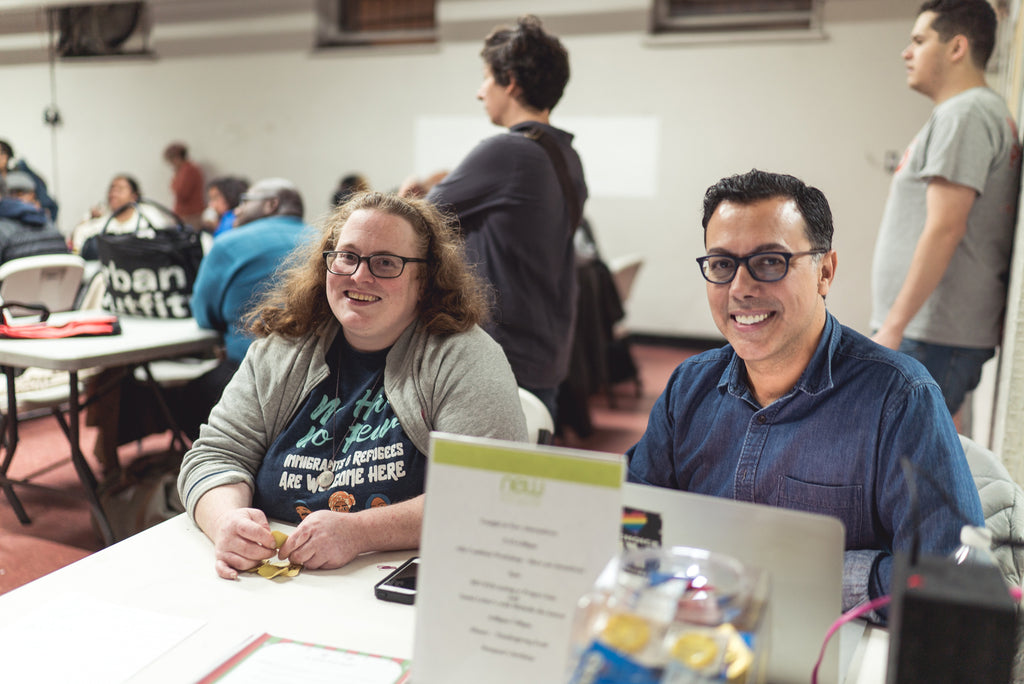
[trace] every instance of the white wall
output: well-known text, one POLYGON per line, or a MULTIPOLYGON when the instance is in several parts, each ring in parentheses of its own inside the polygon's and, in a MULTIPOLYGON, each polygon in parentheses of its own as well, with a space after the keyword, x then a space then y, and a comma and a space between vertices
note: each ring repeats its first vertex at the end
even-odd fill
MULTIPOLYGON (((890 180, 882 164, 886 150, 901 151, 928 116, 930 102, 907 89, 899 53, 905 44, 919 0, 828 0, 823 41, 651 45, 639 21, 622 31, 574 32, 572 16, 554 17, 548 25, 562 34, 571 56, 573 78, 552 120, 646 117, 658 124, 657 186, 649 197, 594 196, 586 207, 606 257, 638 251, 648 259, 634 289, 629 322, 635 331, 702 337, 717 335, 704 302, 703 283, 692 259, 703 253, 699 206, 705 188, 722 176, 756 167, 792 173, 821 188, 833 203, 840 268, 829 304, 842 321, 865 331, 869 314, 869 272, 874 239, 890 180)), ((169 202, 170 171, 160 153, 170 139, 184 139, 207 172, 290 177, 303 190, 311 220, 324 211, 338 177, 353 170, 363 171, 377 188, 394 187, 415 168, 417 122, 430 117, 484 118, 474 95, 480 79, 479 39, 447 41, 433 49, 310 52, 313 13, 305 0, 296 12, 258 24, 258 18, 218 24, 205 39, 184 24, 161 29, 159 11, 152 41, 157 59, 57 62, 55 86, 64 123, 52 135, 41 116, 51 97, 48 65, 40 62, 0 66, 0 138, 8 139, 56 188, 65 231, 92 204, 103 198, 110 176, 123 171, 135 174, 150 197, 169 202), (215 36, 226 26, 246 27, 230 40, 215 36)), ((494 24, 514 18, 497 12, 534 10, 545 20, 545 3, 474 1, 474 11, 491 6, 494 24)), ((610 149, 630 145, 629 138, 603 141, 610 149)), ((586 7, 589 3, 564 0, 558 6, 586 7)), ((451 10, 470 6, 458 0, 446 0, 451 10)), ((619 0, 627 9, 645 5, 634 0, 619 0)))

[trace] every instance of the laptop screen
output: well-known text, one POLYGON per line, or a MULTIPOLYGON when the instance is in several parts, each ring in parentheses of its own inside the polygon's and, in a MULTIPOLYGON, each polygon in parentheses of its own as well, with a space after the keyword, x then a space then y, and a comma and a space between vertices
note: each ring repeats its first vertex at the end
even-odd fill
MULTIPOLYGON (((833 517, 626 482, 623 489, 623 545, 627 548, 650 546, 688 546, 726 554, 745 564, 769 573, 769 592, 766 631, 768 642, 767 680, 772 684, 805 683, 811 681, 811 674, 828 630, 841 613, 844 531, 842 523, 833 517)), ((832 639, 819 672, 819 682, 833 684, 839 680, 839 639, 832 639)))

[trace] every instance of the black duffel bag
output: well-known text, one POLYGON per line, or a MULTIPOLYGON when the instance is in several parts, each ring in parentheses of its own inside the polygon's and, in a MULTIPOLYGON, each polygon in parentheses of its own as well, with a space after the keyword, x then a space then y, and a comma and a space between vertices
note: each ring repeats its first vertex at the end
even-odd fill
POLYGON ((153 201, 144 199, 134 204, 137 219, 134 232, 118 234, 106 232, 113 215, 105 224, 102 232, 95 236, 95 244, 107 286, 102 308, 121 314, 157 318, 187 318, 191 316, 190 299, 203 252, 199 234, 169 209, 153 201), (174 219, 174 226, 167 228, 154 227, 139 208, 143 205, 153 207, 174 219))

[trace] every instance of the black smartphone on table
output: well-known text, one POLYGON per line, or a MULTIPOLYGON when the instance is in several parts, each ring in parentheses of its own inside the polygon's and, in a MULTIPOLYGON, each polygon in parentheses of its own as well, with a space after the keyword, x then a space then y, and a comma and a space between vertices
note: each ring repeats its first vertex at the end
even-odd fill
POLYGON ((377 599, 408 604, 413 604, 415 600, 417 573, 420 557, 413 557, 404 563, 375 585, 374 590, 377 599))

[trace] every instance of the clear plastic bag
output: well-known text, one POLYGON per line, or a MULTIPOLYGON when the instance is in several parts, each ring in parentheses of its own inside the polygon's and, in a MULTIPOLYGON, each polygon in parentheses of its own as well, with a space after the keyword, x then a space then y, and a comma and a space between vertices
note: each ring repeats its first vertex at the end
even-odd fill
POLYGON ((689 684, 723 682, 750 684, 761 680, 764 660, 761 630, 767 597, 767 577, 762 571, 744 566, 730 556, 684 547, 627 551, 610 562, 592 591, 580 599, 573 625, 570 684, 689 684))

